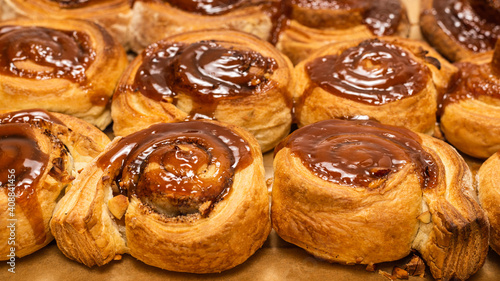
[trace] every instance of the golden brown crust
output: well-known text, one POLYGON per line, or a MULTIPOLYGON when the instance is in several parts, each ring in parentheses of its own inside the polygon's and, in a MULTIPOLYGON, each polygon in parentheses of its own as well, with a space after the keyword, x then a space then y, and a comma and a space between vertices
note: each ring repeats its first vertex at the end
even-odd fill
MULTIPOLYGON (((264 152, 270 150, 283 138, 288 134, 291 123, 291 104, 289 90, 291 86, 292 66, 289 60, 283 56, 271 45, 249 34, 233 31, 211 31, 193 32, 176 35, 161 41, 168 42, 186 43, 190 44, 204 40, 212 40, 222 43, 226 46, 232 46, 236 49, 255 51, 265 57, 270 57, 276 61, 277 67, 269 78, 269 83, 273 83, 272 87, 267 87, 259 93, 241 98, 220 100, 214 112, 214 118, 219 121, 243 127, 252 133, 258 140, 264 152)), ((116 90, 122 92, 115 94, 112 104, 112 115, 114 123, 114 131, 116 135, 122 136, 147 127, 152 124, 162 122, 178 122, 186 119, 193 106, 192 97, 179 93, 177 97, 179 102, 175 105, 169 100, 156 101, 143 95, 138 91, 131 91, 127 85, 132 85, 138 70, 144 60, 144 52, 132 62, 124 73, 116 90)))
MULTIPOLYGON (((58 246, 65 255, 88 266, 108 264, 116 255, 128 253, 147 264, 173 271, 200 273, 218 272, 229 269, 243 262, 261 246, 270 232, 269 204, 260 148, 254 138, 246 131, 231 125, 223 125, 244 138, 250 145, 252 161, 247 167, 236 172, 230 191, 223 200, 218 202, 206 217, 188 215, 169 219, 150 209, 137 196, 132 196, 125 214, 124 225, 116 221, 108 208, 108 200, 113 197, 109 179, 103 178, 105 172, 96 165, 103 153, 93 161, 80 175, 75 182, 75 187, 62 199, 51 222, 52 231, 58 242, 58 246)), ((108 148, 113 147, 121 138, 117 137, 108 148)), ((211 121, 204 121, 221 125, 222 123, 211 121)))
POLYGON ((456 72, 456 68, 444 59, 425 43, 415 40, 392 37, 381 37, 380 40, 397 46, 410 54, 412 59, 430 70, 427 83, 419 93, 399 100, 380 105, 366 104, 332 94, 318 86, 314 86, 306 70, 307 64, 320 57, 328 55, 338 55, 348 49, 359 45, 364 40, 356 40, 336 43, 326 46, 315 52, 295 67, 294 72, 295 85, 293 94, 296 105, 296 117, 299 127, 314 123, 318 121, 337 118, 349 118, 361 115, 367 116, 385 124, 405 127, 418 132, 432 134, 435 126, 436 119, 435 115, 437 108, 437 97, 448 87, 448 83, 452 75, 456 72), (439 61, 440 69, 425 58, 432 57, 439 61), (304 99, 304 95, 309 95, 304 99))
POLYGON ((116 0, 94 1, 82 7, 72 8, 62 8, 57 2, 49 0, 32 0, 28 1, 18 0, 2 0, 3 12, 0 8, 0 19, 7 20, 23 17, 32 19, 47 18, 65 19, 74 18, 90 20, 95 22, 105 27, 121 44, 126 45, 128 42, 128 25, 132 15, 129 0, 116 0))
POLYGON ((495 252, 500 253, 500 210, 499 206, 500 198, 499 186, 500 164, 500 153, 496 153, 486 160, 480 168, 477 176, 478 182, 478 189, 479 199, 482 207, 485 211, 489 220, 490 226, 490 237, 489 242, 491 247, 495 252))
MULTIPOLYGON (((48 244, 54 238, 50 232, 49 223, 61 193, 65 188, 70 189, 74 178, 80 169, 100 153, 109 142, 107 136, 93 126, 77 118, 62 114, 50 113, 65 124, 33 126, 37 142, 40 148, 49 155, 48 165, 44 172, 39 178, 38 184, 34 189, 39 201, 30 203, 40 203, 45 233, 36 234, 31 225, 28 217, 36 215, 34 206, 30 206, 30 213, 26 215, 23 203, 17 201, 15 215, 15 228, 16 232, 15 239, 15 254, 18 258, 32 253, 48 244), (63 158, 63 169, 57 173, 53 172, 56 158, 63 158), (45 237, 42 243, 37 242, 37 234, 45 237)), ((5 260, 10 252, 10 247, 7 240, 10 234, 7 226, 14 221, 1 220, 0 241, 2 241, 0 248, 1 260, 5 260)), ((11 218, 7 207, 8 201, 8 193, 3 191, 6 186, 2 185, 2 189, 0 193, 0 214, 5 218, 11 218)), ((0 114, 10 112, 3 110, 0 114)))
POLYGON ((419 134, 423 141, 423 148, 437 160, 439 179, 436 187, 432 188, 422 189, 419 177, 411 164, 396 173, 391 175, 382 186, 374 189, 341 185, 318 178, 286 147, 277 152, 274 162, 275 174, 272 197, 272 222, 274 228, 283 239, 303 248, 314 255, 332 262, 351 264, 359 263, 366 264, 396 260, 405 256, 413 249, 419 250, 429 266, 434 278, 444 280, 456 279, 465 280, 483 266, 487 254, 488 222, 478 203, 472 183, 471 173, 464 161, 454 149, 443 142, 423 134, 419 134), (430 220, 425 217, 430 211, 430 220))
MULTIPOLYGON (((112 95, 117 82, 127 63, 126 55, 122 47, 100 26, 91 22, 82 20, 65 20, 42 19, 38 20, 17 20, 1 22, 3 25, 36 26, 60 30, 76 30, 89 35, 91 48, 95 53, 94 60, 85 72, 86 80, 80 83, 64 78, 56 78, 40 80, 0 74, 0 92, 1 98, 0 109, 18 109, 41 108, 51 111, 63 113, 80 118, 102 129, 106 128, 111 121, 110 110, 108 102, 112 95)), ((40 67, 36 63, 28 62, 27 67, 40 67)))
POLYGON ((271 0, 267 1, 254 1, 258 4, 238 8, 225 14, 208 16, 186 12, 167 3, 160 3, 152 1, 135 1, 133 9, 133 16, 130 24, 131 40, 131 47, 134 51, 139 52, 152 43, 173 35, 185 32, 209 29, 223 29, 236 30, 253 34, 264 40, 268 40, 273 26, 272 20, 269 12, 270 6, 277 0, 271 0), (266 5, 260 2, 268 2, 266 5))
MULTIPOLYGON (((294 65, 307 58, 313 52, 328 44, 346 41, 367 39, 375 37, 374 33, 363 22, 363 18, 358 11, 343 10, 326 12, 322 10, 298 9, 294 9, 294 12, 286 27, 281 31, 276 45, 278 49, 290 58, 294 65), (322 17, 334 25, 323 27, 321 21, 317 22, 310 22, 308 27, 299 21, 312 21, 322 17), (316 28, 310 26, 320 26, 316 28)), ((398 26, 394 36, 409 37, 410 26, 405 5, 401 2, 402 8, 402 18, 398 26)))

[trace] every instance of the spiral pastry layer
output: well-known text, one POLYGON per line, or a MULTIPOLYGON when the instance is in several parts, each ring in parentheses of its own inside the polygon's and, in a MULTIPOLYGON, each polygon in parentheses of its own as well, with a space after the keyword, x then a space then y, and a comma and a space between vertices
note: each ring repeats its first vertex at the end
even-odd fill
POLYGON ((248 1, 238 0, 219 0, 215 1, 193 0, 168 0, 164 1, 152 0, 136 0, 133 7, 133 15, 130 26, 131 36, 131 45, 133 50, 140 52, 149 45, 166 37, 185 32, 212 29, 236 30, 253 34, 261 39, 266 40, 270 39, 274 24, 274 18, 280 4, 280 0, 252 0, 248 1), (148 20, 155 17, 154 21, 148 20))
POLYGON ((40 109, 0 113, 0 207, 0 214, 5 218, 0 223, 0 236, 2 260, 7 258, 11 247, 15 247, 17 256, 22 257, 32 253, 49 243, 53 238, 50 232, 49 224, 53 211, 61 193, 65 187, 70 186, 73 179, 79 169, 102 151, 109 140, 103 133, 83 121, 69 116, 48 112, 40 109), (10 227, 14 224, 16 234, 14 242, 10 241, 10 227))
POLYGON ((492 50, 498 38, 500 38, 500 2, 488 0, 460 0, 456 1, 448 0, 422 0, 422 12, 420 18, 420 24, 422 33, 431 45, 451 61, 458 61, 466 58, 474 54, 481 53, 492 50))
POLYGON ((103 129, 111 122, 109 102, 117 82, 127 62, 124 50, 104 29, 96 24, 81 20, 18 20, 2 22, 0 26, 0 55, 2 59, 0 63, 0 109, 18 109, 43 108, 51 111, 65 113, 85 120, 103 129))
POLYGON ((55 19, 82 19, 92 21, 103 26, 123 45, 127 45, 129 40, 128 27, 131 16, 131 8, 129 0, 31 0, 27 1, 19 0, 2 0, 2 9, 0 9, 0 20, 7 20, 15 19, 20 17, 34 19, 52 18, 55 19))
POLYGON ((281 16, 278 25, 278 30, 275 32, 277 47, 296 64, 307 57, 310 53, 328 44, 338 42, 353 40, 366 39, 376 36, 402 36, 407 37, 409 33, 409 24, 405 6, 398 0, 371 1, 361 0, 352 1, 300 0, 288 0, 282 1, 281 16))
POLYGON ((247 129, 256 137, 264 151, 272 149, 278 141, 286 136, 290 129, 292 104, 289 90, 291 86, 292 64, 272 46, 250 35, 233 31, 204 31, 181 34, 171 37, 151 45, 133 61, 122 77, 112 102, 112 115, 114 122, 114 130, 117 135, 125 135, 158 122, 175 122, 191 119, 209 118, 236 125, 247 129))
POLYGON ((471 173, 465 162, 453 148, 440 140, 399 127, 394 127, 371 121, 326 120, 299 129, 282 142, 275 152, 274 166, 275 174, 272 195, 272 226, 282 238, 305 249, 314 255, 332 262, 352 264, 370 264, 402 259, 413 249, 419 251, 429 267, 434 278, 448 280, 455 278, 463 280, 475 273, 484 263, 488 247, 488 222, 476 199, 471 173))
POLYGON ((374 119, 386 124, 402 126, 418 132, 432 134, 435 126, 438 94, 447 88, 449 80, 455 69, 428 46, 419 42, 388 37, 383 38, 332 44, 319 50, 295 67, 295 88, 293 93, 296 105, 296 117, 299 127, 322 120, 335 118, 346 119, 363 117, 374 119))
POLYGON ((200 273, 219 272, 233 267, 243 262, 262 245, 270 231, 269 206, 260 149, 254 138, 241 128, 212 121, 192 121, 188 122, 155 124, 144 130, 114 140, 111 145, 84 170, 76 180, 76 186, 64 197, 51 222, 52 230, 60 248, 66 256, 89 266, 106 264, 118 255, 128 253, 147 264, 174 271, 200 273))
POLYGON ((439 105, 440 126, 447 140, 459 150, 474 157, 486 159, 500 149, 500 43, 495 50, 472 56, 468 59, 455 64, 459 70, 457 74, 451 81, 453 86, 441 97, 439 105))
POLYGON ((487 159, 481 166, 478 172, 477 178, 478 180, 478 188, 479 200, 489 220, 490 226, 490 235, 489 242, 491 247, 495 252, 500 253, 500 210, 499 205, 500 199, 500 195, 498 191, 498 186, 500 171, 500 154, 497 152, 487 159))

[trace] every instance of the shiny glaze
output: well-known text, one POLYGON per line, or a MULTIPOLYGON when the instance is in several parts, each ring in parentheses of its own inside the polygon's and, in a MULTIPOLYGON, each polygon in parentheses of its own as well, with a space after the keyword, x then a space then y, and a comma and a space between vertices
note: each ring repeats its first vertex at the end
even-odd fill
POLYGON ((41 122, 46 122, 62 124, 62 122, 44 110, 27 110, 12 112, 0 115, 0 181, 8 194, 9 170, 13 170, 16 199, 16 204, 25 215, 29 222, 35 235, 37 244, 42 244, 46 238, 42 212, 36 189, 41 177, 45 172, 48 166, 49 156, 41 150, 37 142, 33 129, 34 124, 41 122))
POLYGON ((490 6, 486 0, 475 1, 459 0, 435 0, 433 3, 433 8, 432 12, 435 16, 439 25, 448 35, 456 40, 462 46, 474 52, 482 52, 493 49, 497 38, 500 38, 500 10, 490 6))
POLYGON ((62 78, 80 83, 85 82, 86 78, 85 71, 95 59, 95 53, 91 46, 90 38, 87 34, 77 31, 68 31, 32 26, 28 27, 22 26, 0 26, 0 73, 10 76, 43 80, 55 78, 62 78), (22 62, 36 64, 38 69, 19 66, 22 62))
POLYGON ((175 105, 177 95, 182 93, 191 97, 193 101, 193 108, 190 117, 201 116, 212 118, 219 100, 240 98, 253 95, 257 95, 266 87, 270 85, 268 78, 277 68, 277 64, 274 59, 265 57, 255 51, 246 51, 225 47, 215 42, 202 41, 193 44, 171 43, 164 42, 147 49, 143 55, 143 61, 137 72, 131 90, 139 91, 145 96, 157 101, 172 99, 175 105))
MULTIPOLYGON (((374 35, 391 35, 397 33, 399 24, 402 19, 403 10, 399 0, 380 0, 376 1, 370 0, 351 0, 347 1, 337 0, 286 0, 291 6, 295 5, 299 7, 314 10, 343 10, 353 12, 357 12, 361 14, 363 18, 363 22, 371 31, 374 35)), ((313 27, 326 27, 324 26, 310 26, 313 27)))
POLYGON ((55 2, 62 8, 79 8, 85 6, 90 2, 92 2, 95 0, 51 0, 49 1, 55 2))
POLYGON ((105 171, 112 171, 113 179, 120 188, 119 193, 130 196, 137 195, 144 202, 153 202, 160 205, 165 200, 179 207, 193 203, 201 203, 209 201, 214 203, 220 200, 229 192, 235 172, 248 166, 252 161, 249 144, 238 135, 229 129, 213 123, 198 121, 157 124, 123 138, 98 159, 98 166, 105 171), (212 171, 206 176, 206 171, 212 171))
POLYGON ((284 147, 289 148, 292 154, 300 158, 304 166, 321 179, 335 183, 354 187, 375 188, 380 187, 381 180, 385 180, 392 174, 397 172, 407 165, 413 165, 420 177, 422 189, 435 187, 437 180, 437 167, 434 158, 422 148, 420 136, 404 128, 385 125, 372 121, 350 121, 333 119, 319 122, 299 129, 293 133, 276 148, 276 153, 284 147))
POLYGON ((168 3, 175 7, 188 12, 200 14, 205 15, 219 15, 227 13, 244 4, 250 1, 238 0, 164 0, 168 3))
POLYGON ((395 45, 375 39, 364 41, 357 46, 344 51, 339 55, 329 55, 317 58, 306 64, 306 71, 312 83, 311 88, 304 94, 303 99, 307 98, 314 87, 319 87, 335 95, 362 103, 373 105, 381 105, 415 95, 424 89, 430 76, 430 70, 410 57, 409 53, 395 45))

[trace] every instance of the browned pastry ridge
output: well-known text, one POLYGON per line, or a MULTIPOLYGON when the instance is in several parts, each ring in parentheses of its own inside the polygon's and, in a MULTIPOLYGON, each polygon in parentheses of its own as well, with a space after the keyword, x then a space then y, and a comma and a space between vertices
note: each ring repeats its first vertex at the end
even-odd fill
POLYGON ((131 16, 130 0, 0 0, 0 20, 7 20, 14 19, 22 17, 33 19, 49 18, 62 19, 69 19, 73 18, 91 20, 103 26, 121 43, 125 45, 128 43, 128 27, 131 16))
POLYGON ((19 109, 42 108, 50 111, 63 113, 80 118, 102 129, 111 123, 110 100, 119 78, 127 63, 126 55, 121 45, 105 30, 97 24, 83 20, 66 20, 42 19, 40 20, 20 20, 4 21, 0 23, 0 109, 19 109))
POLYGON ((178 122, 186 119, 211 118, 242 127, 252 133, 258 140, 263 151, 271 150, 290 131, 292 105, 290 91, 293 67, 288 59, 270 44, 246 33, 224 30, 203 31, 184 33, 167 38, 151 45, 132 62, 122 76, 112 101, 112 115, 114 123, 114 131, 116 135, 125 135, 159 122, 178 122))
POLYGON ((420 25, 422 33, 426 40, 444 56, 452 61, 458 61, 467 58, 474 54, 488 51, 493 49, 496 41, 500 36, 500 1, 496 0, 422 0, 422 11, 420 17, 420 25))
POLYGON ((209 2, 197 0, 135 0, 133 8, 133 15, 130 26, 132 49, 138 52, 142 51, 145 47, 166 37, 185 32, 209 29, 228 29, 251 33, 264 40, 269 40, 274 26, 273 18, 280 4, 280 0, 232 0, 222 1, 218 0, 209 2))
POLYGON ((500 43, 494 50, 472 56, 467 59, 455 64, 459 70, 455 78, 449 81, 451 86, 440 101, 440 126, 448 142, 463 152, 474 157, 486 159, 500 149, 500 43))
POLYGON ((12 256, 23 257, 34 252, 48 244, 53 238, 50 232, 49 223, 56 205, 63 190, 71 188, 72 182, 78 171, 100 153, 109 142, 107 136, 95 127, 77 118, 57 113, 52 113, 39 109, 25 110, 0 113, 0 217, 0 260, 5 260, 12 256))
POLYGON ((428 45, 419 41, 394 37, 383 37, 376 39, 349 41, 327 45, 311 55, 295 67, 294 74, 295 87, 292 93, 295 101, 295 117, 299 127, 328 119, 370 118, 389 125, 402 126, 421 133, 432 134, 435 128, 437 104, 437 97, 447 89, 450 77, 456 72, 456 68, 444 59, 428 45))
POLYGON ((68 257, 89 266, 106 264, 121 254, 128 253, 147 264, 173 271, 197 273, 208 273, 224 271, 242 263, 263 245, 270 231, 269 202, 264 176, 262 155, 258 144, 251 134, 240 128, 214 121, 205 120, 175 123, 161 123, 124 137, 116 137, 104 152, 85 168, 75 181, 75 186, 61 200, 51 222, 51 228, 59 248, 68 257))
POLYGON ((485 161, 480 168, 477 176, 478 180, 478 188, 479 200, 487 215, 490 223, 490 246, 495 252, 500 253, 500 187, 500 153, 497 152, 485 161))
POLYGON ((470 171, 464 160, 451 146, 440 140, 399 127, 385 125, 372 121, 333 120, 319 122, 299 129, 293 133, 277 147, 274 162, 275 173, 272 194, 272 224, 279 236, 288 241, 327 261, 350 264, 371 264, 401 259, 409 254, 412 249, 418 250, 429 267, 433 277, 440 280, 467 279, 482 267, 488 251, 489 223, 477 200, 470 171))
POLYGON ((410 28, 406 8, 400 0, 386 0, 372 1, 366 0, 344 1, 312 0, 284 0, 282 6, 282 15, 278 24, 276 46, 296 64, 307 57, 314 51, 325 45, 332 43, 352 40, 365 39, 375 36, 397 36, 408 37, 410 28))

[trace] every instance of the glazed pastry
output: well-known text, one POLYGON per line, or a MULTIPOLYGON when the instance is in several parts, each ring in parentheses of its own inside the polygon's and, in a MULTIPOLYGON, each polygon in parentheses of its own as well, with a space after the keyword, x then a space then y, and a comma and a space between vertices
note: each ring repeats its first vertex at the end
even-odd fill
POLYGON ((432 46, 447 58, 452 61, 458 61, 469 57, 474 54, 486 52, 493 49, 498 38, 500 38, 500 1, 496 0, 422 0, 422 12, 420 18, 420 26, 423 35, 432 46))
POLYGON ((500 166, 500 153, 495 153, 480 167, 477 178, 478 180, 478 192, 481 205, 484 209, 488 217, 490 225, 490 246, 495 252, 500 253, 500 210, 499 206, 500 200, 499 184, 500 166))
POLYGON ((24 20, 8 21, 0 23, 0 93, 0 109, 18 109, 41 108, 51 111, 63 113, 83 119, 103 130, 111 121, 110 107, 109 103, 117 82, 127 63, 126 55, 122 47, 99 25, 83 20, 48 20, 24 20))
POLYGON ((176 123, 161 123, 122 138, 118 136, 108 148, 85 169, 75 181, 75 186, 62 200, 51 222, 52 231, 62 252, 68 257, 89 266, 106 264, 119 255, 127 253, 150 265, 173 271, 199 273, 218 272, 229 269, 243 262, 261 246, 270 232, 269 204, 261 152, 255 139, 247 132, 235 126, 205 120, 176 123))
POLYGON ((291 122, 291 98, 288 89, 291 85, 292 64, 271 45, 249 34, 223 30, 193 32, 176 35, 151 45, 131 63, 119 82, 112 104, 112 115, 114 123, 114 131, 116 135, 125 135, 159 122, 178 122, 187 119, 212 118, 245 128, 257 138, 263 151, 271 149, 289 133, 291 122))
POLYGON ((283 2, 281 18, 276 33, 277 47, 296 64, 307 57, 314 51, 327 44, 352 40, 367 39, 374 36, 390 35, 408 37, 410 27, 405 6, 400 0, 384 0, 374 1, 362 0, 348 1, 306 0, 284 0, 283 2))
POLYGON ((495 50, 472 56, 468 59, 455 64, 460 71, 450 83, 452 86, 440 100, 440 126, 448 142, 464 153, 479 158, 487 158, 500 149, 500 43, 495 50))
POLYGON ((251 33, 264 40, 269 40, 274 26, 273 19, 280 4, 280 0, 217 0, 213 1, 199 0, 135 0, 133 8, 133 15, 130 26, 132 49, 139 53, 148 45, 167 37, 184 32, 209 29, 225 29, 236 30, 251 33))
POLYGON ((371 39, 363 41, 351 41, 329 45, 319 50, 295 67, 295 88, 293 92, 296 109, 296 120, 299 127, 328 119, 370 118, 385 124, 402 126, 418 132, 432 134, 435 127, 438 93, 447 88, 450 76, 457 70, 427 45, 417 41, 393 37, 383 37, 379 39, 371 39))
POLYGON ((0 10, 0 20, 6 20, 15 19, 21 17, 36 19, 46 18, 67 19, 73 18, 90 20, 95 22, 104 27, 121 43, 125 45, 128 43, 128 27, 131 16, 131 6, 129 0, 0 0, 1 7, 0 10))
POLYGON ((397 260, 407 256, 413 248, 419 251, 435 279, 444 280, 456 279, 463 280, 475 273, 484 263, 488 249, 488 221, 477 201, 470 170, 459 154, 450 146, 440 140, 399 127, 390 126, 371 121, 326 120, 299 129, 282 142, 276 150, 274 165, 275 174, 272 195, 272 224, 280 237, 327 261, 350 264, 371 264, 397 260))
POLYGON ((50 232, 49 223, 54 209, 62 191, 71 184, 78 171, 100 153, 109 141, 106 135, 96 128, 80 119, 57 113, 52 113, 39 109, 32 109, 20 111, 0 113, 0 217, 0 260, 8 260, 10 255, 21 257, 28 255, 47 245, 53 238, 50 232), (16 247, 13 255, 11 247, 16 247))

